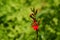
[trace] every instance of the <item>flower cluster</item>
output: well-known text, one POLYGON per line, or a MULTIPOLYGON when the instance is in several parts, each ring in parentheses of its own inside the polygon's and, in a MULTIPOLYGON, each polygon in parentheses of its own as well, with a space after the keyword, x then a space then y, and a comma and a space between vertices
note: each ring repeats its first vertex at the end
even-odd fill
POLYGON ((35 11, 34 7, 32 10, 31 8, 32 14, 30 14, 30 16, 33 20, 32 27, 34 30, 38 30, 38 24, 36 20, 37 8, 35 11))

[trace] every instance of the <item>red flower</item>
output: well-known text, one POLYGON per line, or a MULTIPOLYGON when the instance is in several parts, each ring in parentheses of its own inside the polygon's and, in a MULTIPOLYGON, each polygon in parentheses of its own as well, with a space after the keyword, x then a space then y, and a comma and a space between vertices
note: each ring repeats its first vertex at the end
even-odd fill
POLYGON ((33 24, 32 25, 32 26, 34 30, 38 30, 38 25, 36 21, 34 20, 33 24))

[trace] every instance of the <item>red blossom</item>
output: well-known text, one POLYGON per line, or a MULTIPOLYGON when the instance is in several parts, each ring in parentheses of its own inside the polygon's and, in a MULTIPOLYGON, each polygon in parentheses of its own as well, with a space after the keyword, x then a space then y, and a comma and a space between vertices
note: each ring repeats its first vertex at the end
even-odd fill
POLYGON ((32 26, 34 30, 38 30, 38 25, 36 21, 34 20, 33 24, 32 25, 32 26))
POLYGON ((31 11, 33 12, 30 14, 30 16, 32 19, 33 20, 32 27, 34 30, 38 30, 38 24, 36 20, 36 16, 34 15, 36 15, 38 10, 33 8, 31 11))

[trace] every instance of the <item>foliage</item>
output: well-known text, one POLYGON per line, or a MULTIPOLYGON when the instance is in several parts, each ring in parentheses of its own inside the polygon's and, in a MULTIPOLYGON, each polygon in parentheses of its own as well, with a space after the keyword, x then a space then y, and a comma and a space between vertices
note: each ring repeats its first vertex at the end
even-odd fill
POLYGON ((31 26, 32 22, 31 18, 29 16, 31 13, 31 9, 29 8, 33 8, 32 7, 36 9, 38 9, 39 12, 37 13, 36 17, 37 21, 39 21, 40 22, 39 27, 39 35, 38 33, 39 40, 60 40, 60 0, 0 0, 0 40, 35 40, 36 34, 36 33, 31 26))

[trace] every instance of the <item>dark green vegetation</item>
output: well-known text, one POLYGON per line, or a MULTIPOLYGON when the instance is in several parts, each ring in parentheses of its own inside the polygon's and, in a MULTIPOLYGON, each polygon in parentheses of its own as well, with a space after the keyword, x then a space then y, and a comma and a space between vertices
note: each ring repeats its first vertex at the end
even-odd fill
POLYGON ((36 33, 32 28, 31 26, 32 22, 31 18, 29 16, 31 13, 31 9, 29 9, 33 7, 36 8, 42 8, 38 11, 40 12, 36 15, 37 20, 39 21, 40 19, 41 23, 39 26, 39 32, 38 37, 39 35, 39 40, 60 40, 60 0, 0 0, 0 40, 35 40, 36 34, 36 33))

